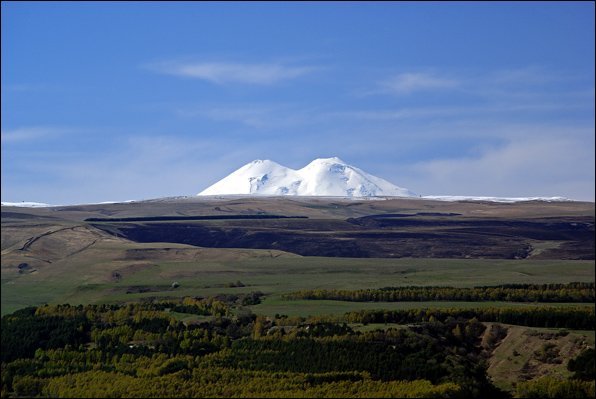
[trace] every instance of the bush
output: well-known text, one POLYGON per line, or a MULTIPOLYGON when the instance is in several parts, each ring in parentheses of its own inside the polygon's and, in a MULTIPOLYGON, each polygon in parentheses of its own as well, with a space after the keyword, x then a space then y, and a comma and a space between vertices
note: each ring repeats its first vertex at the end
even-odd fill
POLYGON ((594 381, 589 382, 577 380, 559 380, 546 376, 538 379, 525 382, 518 383, 516 393, 516 397, 523 398, 559 398, 563 399, 572 398, 595 398, 595 386, 594 381))
POLYGON ((568 364, 568 370, 574 372, 573 378, 583 380, 594 380, 596 375, 596 366, 595 351, 593 348, 589 348, 578 355, 575 359, 571 359, 568 364))
POLYGON ((27 375, 23 376, 18 376, 14 378, 13 384, 13 388, 18 397, 33 397, 38 396, 41 392, 44 385, 42 379, 37 378, 30 376, 27 375))

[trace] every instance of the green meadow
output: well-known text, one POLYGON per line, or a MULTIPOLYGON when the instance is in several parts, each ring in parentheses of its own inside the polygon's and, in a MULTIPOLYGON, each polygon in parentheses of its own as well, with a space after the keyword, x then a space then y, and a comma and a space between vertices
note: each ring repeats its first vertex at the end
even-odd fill
MULTIPOLYGON (((493 306, 489 302, 377 303, 361 303, 329 301, 280 300, 279 295, 303 289, 345 289, 378 288, 389 286, 428 285, 467 287, 513 283, 543 283, 590 282, 595 280, 594 261, 539 260, 429 259, 410 258, 392 259, 369 258, 365 259, 286 256, 270 257, 265 251, 245 250, 231 256, 220 256, 215 252, 206 257, 190 261, 142 261, 116 258, 107 261, 97 258, 75 259, 38 270, 32 273, 5 275, 2 280, 2 315, 26 306, 65 303, 77 304, 110 303, 121 303, 148 297, 175 297, 246 293, 259 291, 267 295, 262 304, 253 307, 253 312, 266 315, 283 314, 307 316, 311 314, 335 314, 358 309, 385 308, 391 309, 433 306, 493 306)), ((143 248, 163 246, 163 244, 143 244, 143 248)))

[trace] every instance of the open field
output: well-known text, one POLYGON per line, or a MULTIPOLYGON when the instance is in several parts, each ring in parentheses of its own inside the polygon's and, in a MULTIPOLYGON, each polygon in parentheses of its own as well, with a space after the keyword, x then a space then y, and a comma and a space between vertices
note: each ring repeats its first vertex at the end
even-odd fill
MULTIPOLYGON (((2 207, 1 315, 26 307, 44 304, 109 304, 134 302, 150 298, 217 297, 225 301, 236 295, 261 292, 261 303, 233 308, 238 315, 249 310, 269 321, 278 320, 275 316, 340 316, 350 311, 383 309, 388 310, 493 308, 523 306, 554 307, 583 306, 594 308, 593 304, 437 301, 421 302, 355 302, 324 300, 284 300, 281 295, 301 290, 324 289, 354 290, 372 288, 415 286, 445 286, 460 287, 581 282, 594 282, 594 203, 566 202, 530 202, 510 204, 467 201, 458 203, 412 199, 369 200, 359 201, 324 198, 175 198, 133 203, 44 208, 2 207)), ((517 383, 547 375, 568 379, 567 361, 594 344, 594 331, 567 331, 502 325, 500 340, 477 348, 489 362, 488 375, 496 386, 512 393, 517 383)), ((217 317, 180 312, 171 310, 167 315, 185 323, 212 323, 217 317)), ((362 333, 393 328, 407 331, 407 326, 391 324, 351 324, 354 330, 362 333)), ((487 323, 487 338, 494 327, 487 323)))
POLYGON ((115 239, 138 242, 167 242, 214 248, 272 249, 308 256, 381 258, 504 259, 543 259, 594 260, 594 204, 579 202, 546 202, 534 201, 512 204, 477 202, 448 202, 417 199, 357 200, 314 198, 181 198, 130 203, 41 208, 2 207, 2 245, 3 267, 17 267, 21 258, 30 258, 27 264, 60 260, 93 246, 98 240, 115 239))
POLYGON ((412 285, 448 285, 462 287, 516 283, 594 282, 594 204, 577 202, 528 202, 513 204, 478 202, 448 202, 413 199, 369 200, 362 201, 322 198, 235 198, 175 198, 132 203, 43 208, 2 207, 2 314, 30 305, 67 302, 76 303, 122 302, 150 296, 200 296, 259 291, 271 296, 254 311, 275 312, 276 305, 294 314, 309 312, 312 305, 277 301, 280 294, 302 289, 328 288, 351 289, 412 285), (104 219, 151 217, 153 221, 109 222, 104 219), (304 217, 297 219, 274 218, 253 219, 272 215, 304 217), (215 220, 170 220, 182 217, 207 217, 215 220), (505 259, 520 248, 526 248, 518 254, 525 259, 505 259), (298 254, 319 252, 332 256, 302 256, 298 254), (357 258, 337 255, 357 251, 357 258), (188 245, 200 240, 204 246, 188 245), (91 217, 105 221, 86 222, 91 217), (483 249, 492 247, 492 257, 483 249), (163 222, 154 219, 171 217, 163 222), (236 245, 249 248, 227 248, 236 245))
POLYGON ((594 202, 554 202, 532 201, 513 203, 499 203, 484 201, 462 201, 454 202, 409 198, 379 199, 351 199, 320 197, 264 197, 228 196, 226 197, 177 197, 125 203, 79 205, 39 208, 3 207, 1 211, 24 215, 20 219, 48 218, 77 221, 82 221, 88 218, 113 218, 163 216, 190 216, 248 214, 274 214, 292 216, 305 216, 315 219, 342 219, 388 213, 405 213, 414 214, 420 212, 456 213, 468 217, 524 218, 594 216, 594 202))
MULTIPOLYGON (((587 261, 475 260, 415 259, 363 259, 299 257, 286 253, 257 250, 236 250, 200 249, 182 245, 129 243, 116 245, 104 243, 95 246, 93 250, 64 261, 41 267, 37 271, 28 273, 8 272, 2 276, 2 314, 10 312, 20 307, 45 303, 92 303, 130 300, 152 296, 203 296, 258 291, 273 296, 264 303, 283 308, 294 307, 293 313, 323 305, 306 301, 283 301, 275 298, 282 294, 302 289, 330 288, 351 289, 414 285, 445 285, 463 287, 504 284, 512 282, 523 283, 587 282, 594 281, 593 262, 587 261), (173 282, 180 284, 178 288, 172 289, 173 282), (187 259, 174 261, 175 257, 187 259), (196 260, 186 260, 196 256, 196 260)), ((355 303, 347 303, 341 308, 359 306, 355 303)), ((272 313, 288 313, 279 310, 272 313)))

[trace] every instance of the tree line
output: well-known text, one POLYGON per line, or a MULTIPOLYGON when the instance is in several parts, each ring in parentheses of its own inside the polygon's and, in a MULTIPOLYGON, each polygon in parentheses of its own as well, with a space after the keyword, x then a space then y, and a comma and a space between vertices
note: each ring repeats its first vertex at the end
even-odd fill
POLYGON ((591 306, 575 306, 563 307, 541 306, 520 306, 518 307, 496 307, 465 309, 456 308, 434 309, 382 310, 363 310, 349 312, 339 318, 344 321, 350 323, 390 323, 407 324, 434 321, 444 322, 451 318, 477 319, 483 322, 495 322, 533 327, 556 328, 583 330, 594 330, 596 326, 595 308, 591 306))
POLYGON ((596 297, 595 290, 595 283, 572 282, 565 284, 510 284, 494 286, 484 286, 469 288, 434 286, 385 287, 378 289, 367 289, 349 290, 327 289, 304 290, 282 295, 282 298, 292 300, 298 299, 315 300, 333 300, 363 302, 431 301, 500 301, 523 302, 543 302, 550 303, 555 302, 594 303, 596 297))

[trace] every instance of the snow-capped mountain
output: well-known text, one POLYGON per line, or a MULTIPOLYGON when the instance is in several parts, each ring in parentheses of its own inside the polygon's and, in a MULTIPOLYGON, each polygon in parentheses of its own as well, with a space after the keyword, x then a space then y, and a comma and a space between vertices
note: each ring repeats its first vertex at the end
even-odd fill
POLYGON ((201 192, 197 195, 235 195, 244 194, 267 195, 331 196, 356 197, 395 196, 408 197, 417 195, 407 189, 396 186, 381 178, 369 174, 356 167, 349 165, 337 157, 316 159, 303 168, 298 170, 291 169, 269 160, 256 160, 247 164, 201 192))

